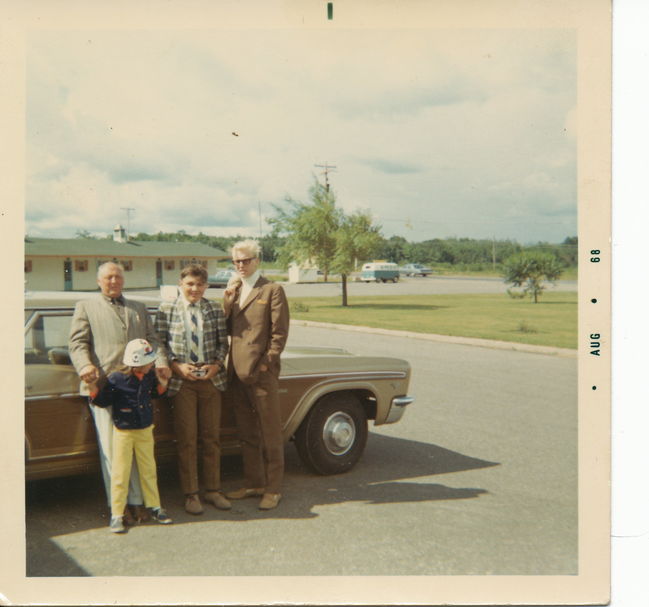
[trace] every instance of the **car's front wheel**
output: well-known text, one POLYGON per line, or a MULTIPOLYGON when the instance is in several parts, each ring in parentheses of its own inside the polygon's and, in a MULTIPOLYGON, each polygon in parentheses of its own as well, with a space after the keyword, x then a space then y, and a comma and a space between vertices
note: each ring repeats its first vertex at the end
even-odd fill
POLYGON ((334 393, 324 397, 317 402, 303 421, 295 435, 295 443, 299 454, 304 463, 317 473, 324 475, 336 474, 348 471, 358 462, 365 448, 368 433, 366 412, 356 397, 349 393, 334 393))

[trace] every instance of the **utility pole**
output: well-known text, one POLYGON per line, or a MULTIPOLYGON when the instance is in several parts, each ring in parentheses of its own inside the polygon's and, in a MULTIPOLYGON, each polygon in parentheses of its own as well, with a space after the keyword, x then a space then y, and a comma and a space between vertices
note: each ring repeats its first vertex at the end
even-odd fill
POLYGON ((330 165, 326 161, 324 165, 317 164, 313 166, 326 169, 321 173, 325 175, 325 185, 327 193, 329 190, 328 173, 331 169, 335 169, 338 168, 334 165, 330 165))
POLYGON ((494 273, 495 273, 496 267, 496 262, 495 243, 495 236, 492 236, 492 264, 494 273))
POLYGON ((127 213, 127 226, 126 241, 128 242, 130 239, 130 217, 131 211, 135 211, 136 209, 135 208, 127 207, 121 207, 121 209, 126 211, 127 213))
POLYGON ((261 207, 261 203, 262 202, 258 201, 258 205, 259 225, 259 238, 261 242, 261 240, 263 236, 262 231, 262 224, 261 207))

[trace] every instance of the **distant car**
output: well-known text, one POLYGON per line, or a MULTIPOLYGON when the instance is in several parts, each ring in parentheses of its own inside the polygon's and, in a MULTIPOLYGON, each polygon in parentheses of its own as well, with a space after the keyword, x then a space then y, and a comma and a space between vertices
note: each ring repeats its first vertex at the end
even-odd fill
POLYGON ((426 276, 433 273, 433 270, 430 268, 418 263, 409 263, 399 268, 399 273, 403 275, 410 276, 426 276))
MULTIPOLYGON (((363 453, 368 435, 368 420, 373 420, 376 426, 399 421, 408 405, 415 399, 408 395, 411 368, 407 361, 390 357, 356 356, 340 348, 324 347, 289 347, 283 352, 279 388, 283 434, 286 442, 293 441, 302 460, 317 474, 334 474, 347 471, 355 465, 363 453)), ((71 363, 67 346, 70 324, 75 302, 70 293, 65 297, 43 299, 36 294, 25 294, 25 467, 27 480, 83 474, 100 470, 95 430, 86 398, 79 394, 79 379, 71 363)), ((161 462, 175 459, 176 450, 171 407, 165 396, 154 401, 155 445, 157 459, 161 462)), ((223 399, 221 434, 222 452, 227 455, 241 452, 241 444, 236 427, 232 397, 226 389, 223 399)), ((150 298, 138 297, 154 314, 158 302, 150 298)))
POLYGON ((209 287, 225 288, 227 285, 229 280, 235 273, 235 271, 230 269, 225 269, 217 271, 217 273, 211 276, 208 276, 208 281, 209 287))

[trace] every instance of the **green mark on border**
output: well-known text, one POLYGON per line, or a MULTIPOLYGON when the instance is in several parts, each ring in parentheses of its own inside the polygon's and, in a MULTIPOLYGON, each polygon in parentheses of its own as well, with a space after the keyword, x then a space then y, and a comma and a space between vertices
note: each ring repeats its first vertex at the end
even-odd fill
POLYGON ((327 12, 328 20, 332 20, 333 18, 333 2, 328 2, 327 5, 327 12))

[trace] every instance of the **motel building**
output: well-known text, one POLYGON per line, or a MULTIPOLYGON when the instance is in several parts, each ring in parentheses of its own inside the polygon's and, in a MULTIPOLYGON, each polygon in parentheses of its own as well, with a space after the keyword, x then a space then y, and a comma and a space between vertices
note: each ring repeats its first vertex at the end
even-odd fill
POLYGON ((127 240, 124 228, 118 224, 114 229, 113 240, 100 240, 80 238, 64 239, 54 239, 25 237, 25 290, 32 291, 52 290, 57 291, 93 291, 97 289, 96 277, 97 269, 103 262, 112 261, 122 264, 125 271, 125 282, 127 289, 156 288, 162 285, 177 284, 180 272, 185 265, 197 263, 204 266, 210 275, 225 266, 230 256, 223 251, 201 243, 144 241, 127 240))

